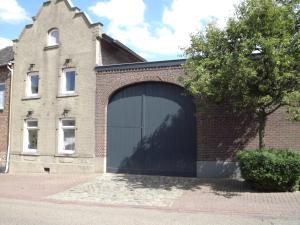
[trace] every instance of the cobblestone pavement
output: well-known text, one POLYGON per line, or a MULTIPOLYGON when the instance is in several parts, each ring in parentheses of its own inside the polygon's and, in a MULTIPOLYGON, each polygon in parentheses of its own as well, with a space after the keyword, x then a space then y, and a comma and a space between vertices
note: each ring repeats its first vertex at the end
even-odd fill
POLYGON ((300 217, 300 192, 288 193, 264 193, 251 191, 245 183, 239 180, 183 178, 174 177, 152 176, 112 174, 98 175, 94 181, 79 185, 57 194, 50 196, 50 199, 88 202, 104 204, 160 207, 170 209, 193 211, 237 213, 290 217, 300 217))
POLYGON ((68 200, 72 201, 76 200, 100 203, 105 204, 113 204, 151 206, 160 207, 171 207, 174 201, 183 195, 183 189, 178 186, 180 184, 181 187, 187 187, 191 184, 191 180, 179 178, 170 177, 152 176, 130 175, 106 174, 97 177, 95 181, 76 186, 63 192, 49 197, 52 199, 63 200, 68 200))

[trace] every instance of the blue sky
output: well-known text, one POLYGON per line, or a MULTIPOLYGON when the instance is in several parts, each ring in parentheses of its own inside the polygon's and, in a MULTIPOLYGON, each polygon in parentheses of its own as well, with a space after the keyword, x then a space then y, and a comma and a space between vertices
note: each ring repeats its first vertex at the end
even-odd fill
MULTIPOLYGON (((72 0, 73 4, 89 15, 93 22, 102 22, 104 25, 104 32, 117 39, 148 60, 162 60, 182 58, 182 48, 189 46, 190 34, 204 29, 205 26, 208 22, 213 21, 224 28, 226 19, 232 13, 234 9, 233 5, 239 2, 239 0, 72 0)), ((10 40, 17 39, 26 24, 30 24, 32 22, 30 18, 36 15, 44 0, 0 0, 0 49, 11 44, 10 40)))

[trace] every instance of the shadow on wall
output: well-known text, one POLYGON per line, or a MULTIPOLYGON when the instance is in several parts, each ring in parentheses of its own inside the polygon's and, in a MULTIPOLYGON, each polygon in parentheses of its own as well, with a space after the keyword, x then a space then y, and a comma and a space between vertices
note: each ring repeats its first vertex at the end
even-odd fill
POLYGON ((250 112, 246 112, 230 113, 227 106, 214 106, 204 111, 200 111, 197 116, 198 120, 198 137, 199 160, 208 161, 230 161, 234 160, 235 155, 238 150, 246 148, 249 142, 255 138, 257 134, 258 130, 258 123, 256 118, 254 114, 250 112))
POLYGON ((181 108, 175 115, 167 115, 158 128, 153 131, 145 131, 146 133, 134 149, 133 153, 130 157, 126 157, 122 162, 118 170, 118 174, 124 172, 129 173, 140 174, 140 173, 156 175, 185 176, 191 177, 196 176, 196 147, 195 126, 187 123, 194 123, 195 120, 190 121, 189 118, 184 118, 187 116, 181 108))
POLYGON ((244 149, 251 140, 254 139, 258 131, 258 124, 255 116, 251 113, 228 113, 225 107, 218 106, 218 107, 211 108, 207 111, 198 113, 198 158, 193 146, 195 143, 187 143, 187 140, 195 141, 195 138, 190 139, 185 135, 189 135, 193 132, 185 132, 184 121, 184 113, 180 109, 176 115, 166 117, 158 129, 149 136, 143 137, 134 150, 132 155, 123 160, 118 170, 119 173, 131 173, 138 174, 143 172, 144 174, 180 176, 187 176, 191 177, 196 176, 196 170, 198 176, 204 178, 240 177, 240 172, 237 163, 233 161, 237 150, 244 149), (197 166, 195 159, 198 160, 197 166))

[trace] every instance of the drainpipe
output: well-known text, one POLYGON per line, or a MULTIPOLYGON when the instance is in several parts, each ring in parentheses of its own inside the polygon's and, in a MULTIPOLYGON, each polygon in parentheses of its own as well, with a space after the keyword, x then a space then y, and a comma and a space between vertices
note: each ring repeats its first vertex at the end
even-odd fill
POLYGON ((14 75, 13 77, 14 70, 13 72, 13 63, 11 62, 9 62, 7 66, 7 68, 10 72, 10 78, 11 76, 10 83, 10 88, 9 105, 9 115, 8 132, 8 144, 6 160, 5 173, 8 173, 9 169, 10 155, 11 135, 11 128, 10 130, 11 124, 11 116, 12 112, 11 108, 12 103, 11 98, 12 100, 13 79, 14 75))

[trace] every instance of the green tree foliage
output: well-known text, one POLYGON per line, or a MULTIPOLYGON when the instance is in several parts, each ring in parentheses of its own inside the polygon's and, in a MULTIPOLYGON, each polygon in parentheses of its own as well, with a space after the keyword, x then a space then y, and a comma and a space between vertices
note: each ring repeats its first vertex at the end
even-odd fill
POLYGON ((283 106, 290 106, 289 110, 296 119, 300 119, 300 36, 299 28, 300 24, 300 0, 246 0, 236 7, 235 15, 227 21, 227 26, 223 29, 219 28, 213 24, 208 25, 205 31, 197 33, 191 37, 191 46, 186 49, 187 61, 186 68, 188 75, 184 82, 187 89, 194 95, 204 96, 214 103, 228 103, 234 111, 249 110, 256 114, 259 120, 260 149, 264 147, 263 138, 267 116, 283 106))

